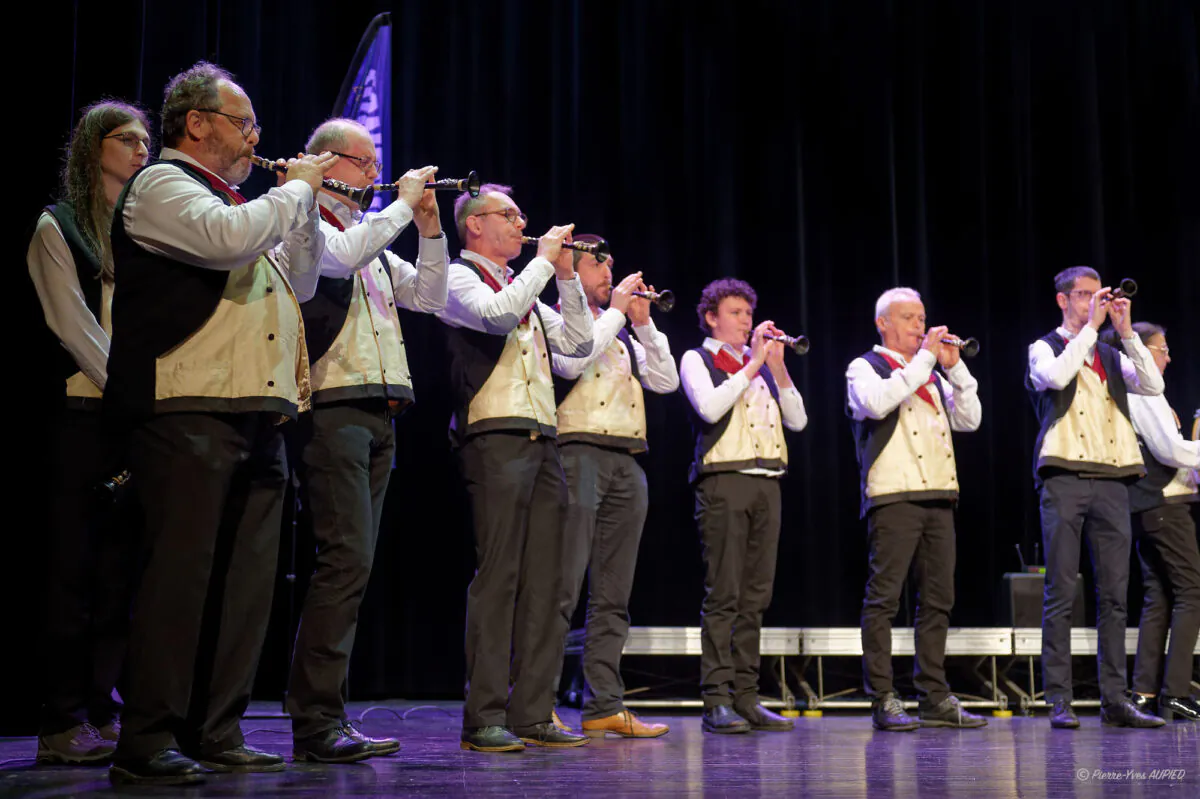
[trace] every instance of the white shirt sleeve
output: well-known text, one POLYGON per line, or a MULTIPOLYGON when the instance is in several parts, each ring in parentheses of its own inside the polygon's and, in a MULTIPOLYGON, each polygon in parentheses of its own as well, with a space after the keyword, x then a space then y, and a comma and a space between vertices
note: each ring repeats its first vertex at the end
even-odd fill
POLYGON ((662 332, 657 330, 652 318, 647 325, 633 327, 635 338, 631 339, 641 378, 642 385, 647 389, 660 394, 666 394, 676 391, 680 384, 679 372, 670 350, 668 337, 662 332))
POLYGON ((569 281, 557 280, 561 313, 540 302, 539 307, 547 341, 552 352, 577 357, 590 354, 593 350, 593 334, 594 320, 577 274, 569 281))
POLYGON ((483 282, 472 268, 461 264, 450 264, 448 272, 448 295, 445 307, 437 316, 448 324, 497 335, 505 335, 516 327, 532 307, 538 296, 554 273, 554 266, 544 258, 534 257, 510 284, 495 292, 483 282))
POLYGON ((1062 390, 1074 380, 1087 357, 1088 353, 1097 342, 1097 332, 1089 326, 1085 326, 1076 336, 1067 343, 1063 352, 1056 357, 1048 344, 1040 339, 1029 346, 1029 360, 1030 380, 1037 391, 1062 390))
POLYGON ((325 239, 316 205, 310 209, 306 223, 292 230, 285 235, 283 242, 274 248, 273 254, 277 261, 287 274, 298 302, 306 302, 315 295, 317 283, 321 274, 320 265, 325 239))
POLYGON ((431 239, 420 237, 417 263, 416 267, 389 251, 384 251, 389 262, 396 301, 399 306, 411 311, 437 314, 445 308, 447 300, 447 282, 448 270, 447 241, 445 236, 431 239))
POLYGON ((107 375, 106 369, 110 343, 108 335, 86 304, 72 255, 57 223, 51 214, 44 212, 39 219, 27 253, 27 265, 48 325, 85 375, 101 389, 105 387, 107 375))
POLYGON ((1130 395, 1129 408, 1132 422, 1135 429, 1157 461, 1173 468, 1200 469, 1200 442, 1187 440, 1183 436, 1165 396, 1160 394, 1152 396, 1130 395))
POLYGON ((620 310, 609 308, 596 318, 593 327, 593 343, 591 353, 582 357, 572 357, 552 352, 551 357, 553 374, 571 380, 576 379, 606 351, 625 324, 626 317, 620 310))
POLYGON ((978 394, 978 382, 969 371, 965 363, 961 359, 956 365, 945 371, 945 375, 939 378, 950 385, 952 391, 946 392, 947 406, 947 416, 952 430, 958 432, 970 432, 978 429, 982 419, 982 409, 978 394))
POLYGON ((848 402, 854 419, 861 421, 868 418, 878 420, 884 418, 897 408, 904 400, 926 384, 937 361, 935 356, 927 350, 921 349, 906 366, 893 372, 888 378, 882 378, 864 358, 856 358, 850 364, 846 373, 848 402))
POLYGON ((714 386, 711 375, 701 356, 693 350, 687 350, 681 359, 679 372, 684 393, 701 419, 710 424, 714 424, 722 418, 749 386, 749 380, 745 374, 740 371, 732 375, 719 386, 714 386))
POLYGON ((1165 389, 1165 382, 1160 371, 1154 363, 1152 355, 1136 334, 1130 338, 1121 340, 1126 353, 1119 352, 1122 376, 1129 391, 1135 394, 1151 396, 1162 394, 1165 389))
POLYGON ((787 429, 798 432, 805 428, 808 420, 802 397, 795 385, 779 390, 779 402, 783 423, 787 429))
POLYGON ((326 236, 325 250, 321 264, 321 274, 336 278, 345 278, 376 260, 380 255, 412 221, 413 213, 405 202, 393 202, 381 212, 364 214, 359 223, 342 231, 322 220, 322 228, 326 236))
POLYGON ((226 205, 204 185, 178 168, 165 163, 147 167, 135 179, 127 194, 122 216, 127 234, 147 251, 199 267, 230 272, 280 244, 290 232, 310 224, 316 209, 311 188, 303 181, 293 180, 241 205, 226 205))

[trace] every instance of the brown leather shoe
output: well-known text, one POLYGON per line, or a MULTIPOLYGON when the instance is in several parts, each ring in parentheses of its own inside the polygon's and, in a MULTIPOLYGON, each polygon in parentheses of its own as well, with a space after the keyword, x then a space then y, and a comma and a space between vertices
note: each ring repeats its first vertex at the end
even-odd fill
POLYGON ((669 726, 665 724, 643 722, 627 709, 615 714, 604 718, 592 720, 586 720, 582 722, 582 728, 585 735, 594 738, 602 738, 609 734, 627 738, 655 738, 666 734, 669 730, 669 726))

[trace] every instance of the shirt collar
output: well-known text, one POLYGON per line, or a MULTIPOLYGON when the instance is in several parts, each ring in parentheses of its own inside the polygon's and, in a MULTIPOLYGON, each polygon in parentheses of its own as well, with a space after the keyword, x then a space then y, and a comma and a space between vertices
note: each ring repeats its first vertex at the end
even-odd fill
POLYGON ((485 269, 500 282, 503 282, 515 272, 511 267, 501 267, 497 264, 489 259, 473 251, 464 249, 460 251, 460 258, 471 261, 485 269))
POLYGON ((872 350, 877 353, 886 355, 892 358, 901 364, 902 367, 908 365, 908 359, 902 354, 880 345, 875 345, 872 350))
POLYGON ((748 347, 743 347, 740 351, 732 345, 718 340, 710 336, 705 339, 703 347, 715 355, 723 349, 738 360, 741 360, 743 355, 750 350, 748 347))
MULTIPOLYGON (((160 150, 158 160, 176 160, 185 162, 207 174, 212 176, 225 183, 224 179, 209 169, 205 167, 192 157, 180 151, 170 148, 165 147, 160 150)), ((230 185, 229 187, 236 191, 238 186, 230 185)))

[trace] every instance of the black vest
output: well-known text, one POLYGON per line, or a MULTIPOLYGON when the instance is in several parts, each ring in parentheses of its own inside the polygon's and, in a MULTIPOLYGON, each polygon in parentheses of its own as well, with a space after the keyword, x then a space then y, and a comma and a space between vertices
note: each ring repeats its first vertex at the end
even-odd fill
MULTIPOLYGON (((182 342, 201 327, 217 308, 228 280, 229 272, 201 268, 149 252, 131 239, 125 229, 123 211, 128 193, 144 167, 125 186, 116 205, 111 235, 115 270, 121 277, 115 284, 112 313, 112 335, 104 403, 106 408, 124 414, 139 416, 153 414, 155 407, 156 359, 182 342)), ((201 171, 190 164, 177 160, 163 160, 154 164, 169 164, 193 178, 228 206, 230 199, 215 189, 201 171)), ((268 406, 254 409, 295 413, 290 403, 267 399, 268 406)))
MULTIPOLYGON (((1045 470, 1039 468, 1038 463, 1045 437, 1051 426, 1069 410, 1077 389, 1078 377, 1074 378, 1068 386, 1060 391, 1051 390, 1039 391, 1034 388, 1028 364, 1025 373, 1025 386, 1040 426, 1033 452, 1033 467, 1035 486, 1040 489, 1045 470)), ((1126 419, 1130 418, 1127 391, 1122 372, 1119 353, 1112 347, 1098 340, 1096 346, 1107 377, 1105 381, 1109 394, 1126 419)), ((1058 332, 1054 331, 1041 338, 1049 346, 1056 358, 1063 353, 1067 344, 1058 332)), ((1082 470, 1087 464, 1080 464, 1082 470)))
MULTIPOLYGON (((78 227, 75 212, 71 204, 65 200, 53 205, 47 206, 44 210, 54 218, 60 229, 74 263, 80 288, 87 307, 99 324, 102 313, 102 263, 85 241, 78 227)), ((69 353, 60 345, 53 348, 52 360, 55 376, 64 381, 80 371, 80 367, 69 353)))
MULTIPOLYGON (((490 419, 476 429, 468 430, 469 408, 475 397, 490 377, 506 346, 507 336, 486 333, 471 329, 443 324, 441 327, 444 333, 452 399, 454 404, 449 433, 451 445, 456 448, 464 444, 469 436, 479 432, 489 432, 507 430, 536 431, 553 438, 557 432, 552 428, 546 428, 533 418, 513 417, 490 419)), ((468 266, 485 283, 481 267, 469 260, 455 257, 450 263, 468 266)), ((536 300, 532 310, 544 328, 536 300)))
MULTIPOLYGON (((697 413, 691 402, 687 400, 686 404, 695 441, 693 459, 689 471, 689 481, 694 483, 706 474, 715 471, 710 469, 706 471, 703 465, 703 459, 722 437, 728 428, 732 417, 732 408, 720 419, 714 423, 708 423, 697 413)), ((728 373, 716 366, 714 355, 704 346, 693 349, 700 356, 709 372, 714 387, 721 385, 730 377, 728 373)), ((749 468, 762 468, 787 471, 785 466, 777 462, 751 462, 724 465, 719 471, 738 471, 749 468)), ((764 379, 775 403, 779 403, 779 390, 769 370, 764 367, 759 373, 764 379)))
MULTIPOLYGON (((867 498, 867 478, 873 464, 892 438, 899 420, 899 408, 880 420, 871 419, 855 420, 848 396, 844 411, 851 420, 851 428, 855 443, 856 458, 860 469, 860 493, 861 499, 860 516, 864 517, 870 509, 879 503, 880 497, 867 498)), ((893 368, 881 354, 871 350, 861 356, 881 378, 887 379, 893 374, 893 368)), ((917 501, 923 499, 947 499, 942 491, 932 491, 925 497, 924 492, 896 495, 900 501, 917 501)), ((941 379, 935 379, 934 383, 938 388, 943 408, 948 409, 950 405, 941 379)))

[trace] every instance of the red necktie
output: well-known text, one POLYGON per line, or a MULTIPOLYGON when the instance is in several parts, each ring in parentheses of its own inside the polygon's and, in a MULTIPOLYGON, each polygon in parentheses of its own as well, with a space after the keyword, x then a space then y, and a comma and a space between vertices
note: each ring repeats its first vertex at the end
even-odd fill
MULTIPOLYGON (((1106 382, 1107 377, 1106 372, 1100 357, 1099 347, 1095 346, 1093 359, 1090 363, 1085 360, 1085 364, 1090 368, 1098 375, 1102 382, 1106 382)), ((1069 340, 1059 335, 1065 343, 1069 343, 1069 340)))
MULTIPOLYGON (((481 265, 477 265, 478 270, 484 281, 495 293, 499 293, 503 290, 499 284, 486 268, 481 265)), ((530 314, 532 310, 532 305, 530 309, 521 320, 521 324, 525 324, 529 322, 530 314)), ((506 283, 511 285, 512 278, 507 276, 506 283)))
POLYGON ((714 365, 718 368, 732 375, 740 371, 750 361, 750 357, 744 354, 740 362, 723 347, 714 357, 714 365))
POLYGON ((323 206, 319 206, 319 211, 322 218, 331 225, 340 231, 344 231, 345 227, 330 210, 323 206))
MULTIPOLYGON (((936 381, 936 377, 932 371, 926 383, 919 387, 916 392, 917 396, 924 400, 938 412, 939 408, 926 386, 936 381)), ((902 368, 900 364, 886 353, 879 353, 892 368, 894 371, 902 368)))

